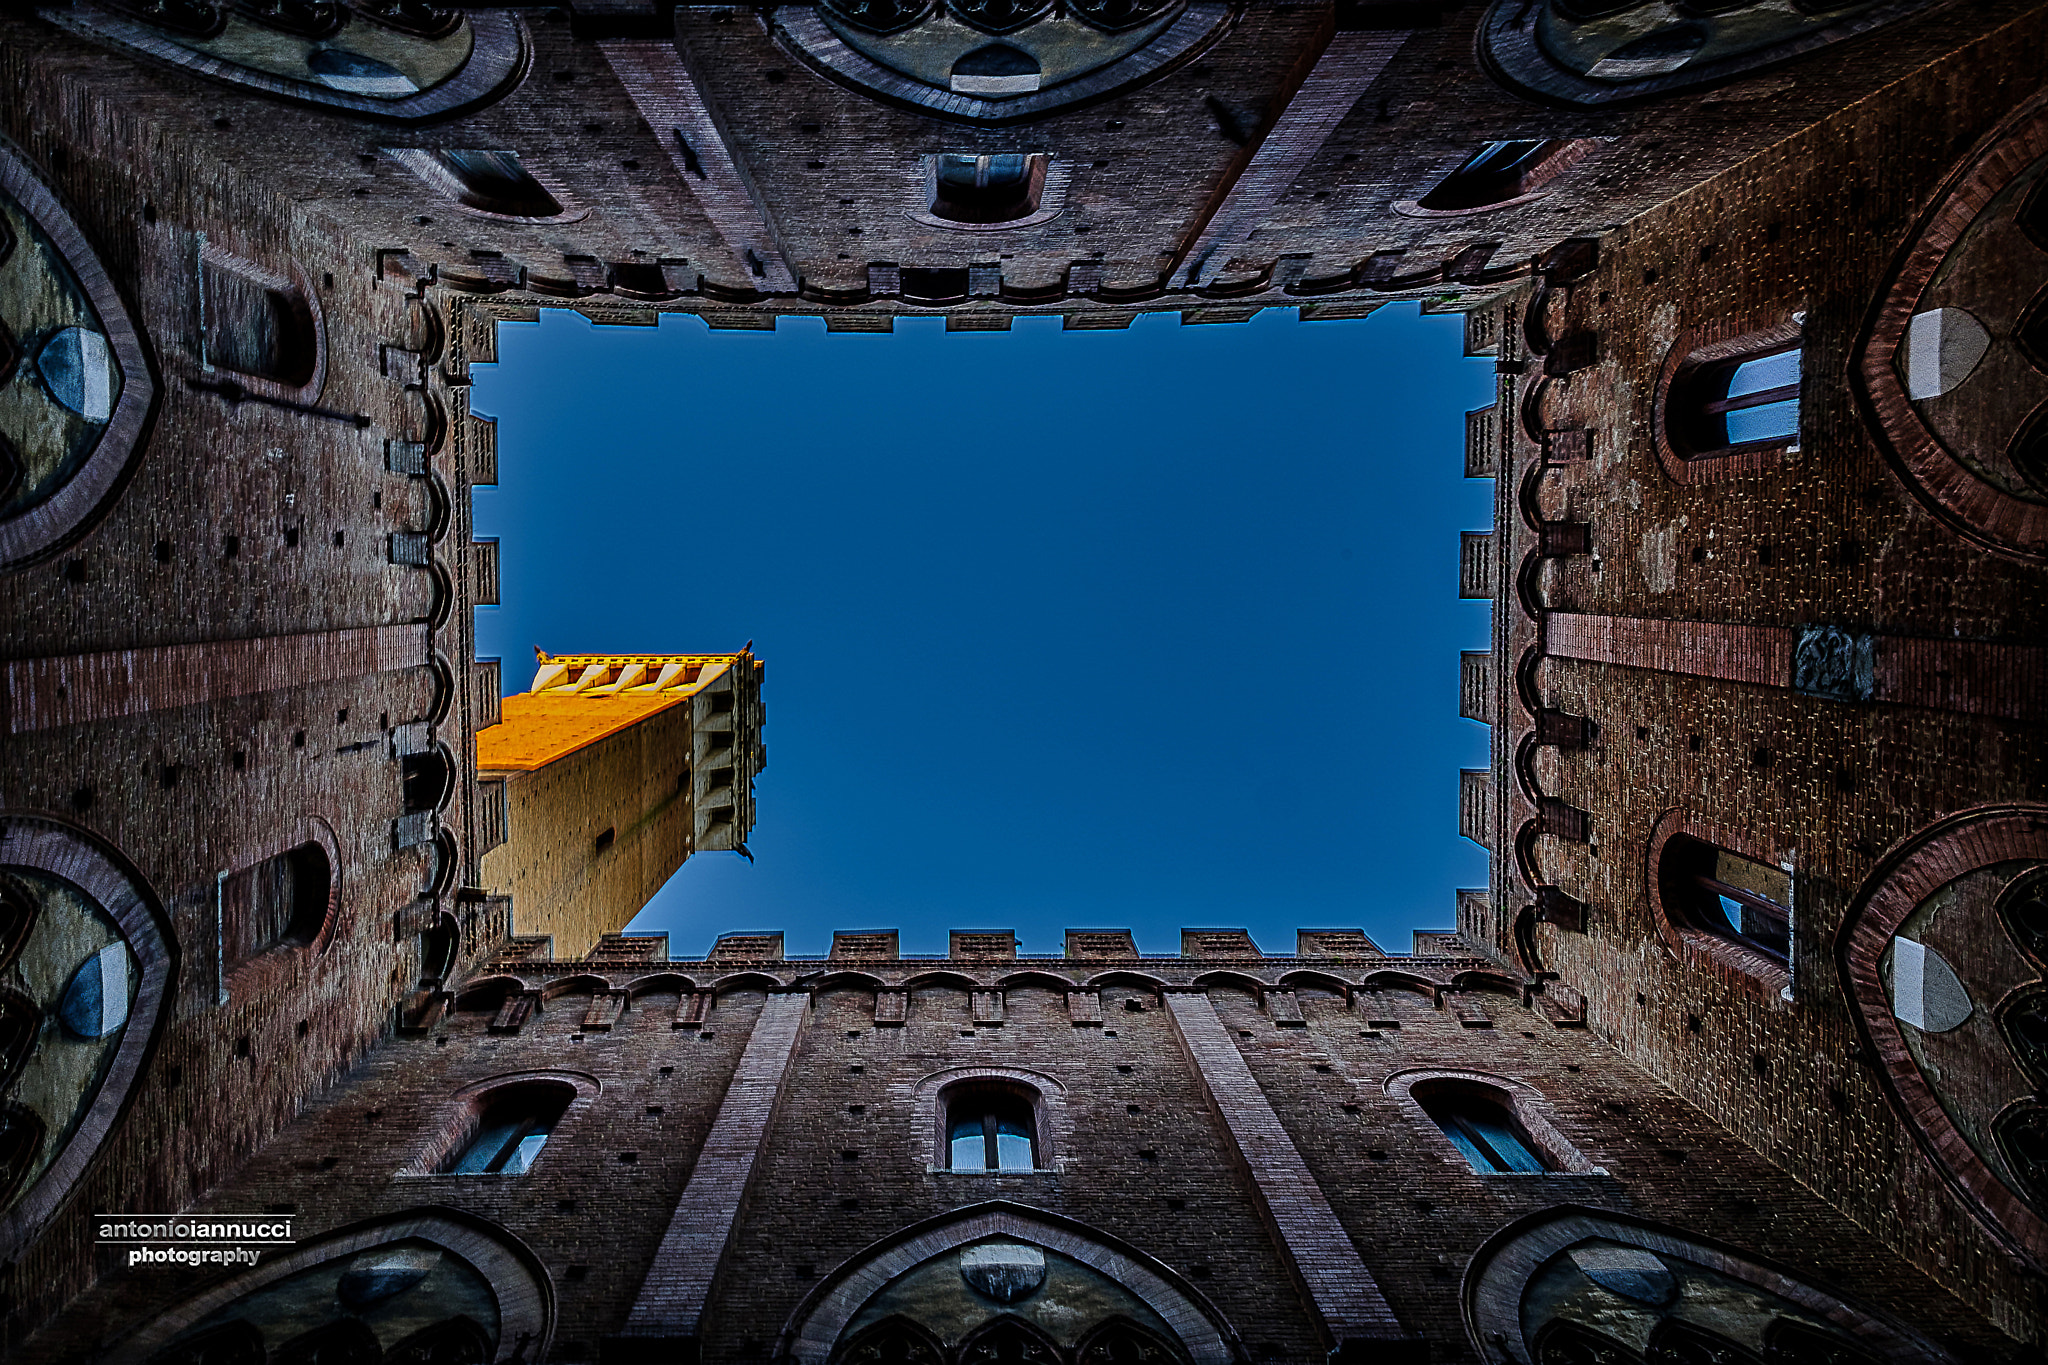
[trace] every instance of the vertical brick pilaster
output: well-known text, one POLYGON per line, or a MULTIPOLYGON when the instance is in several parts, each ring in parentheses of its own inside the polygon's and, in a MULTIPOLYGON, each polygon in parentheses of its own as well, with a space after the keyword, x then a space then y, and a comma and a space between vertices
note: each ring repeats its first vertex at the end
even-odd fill
POLYGON ((1225 1130, 1270 1231, 1308 1301, 1320 1317, 1335 1347, 1348 1353, 1368 1342, 1387 1343, 1374 1359, 1404 1360, 1421 1347, 1400 1326, 1356 1249, 1227 1032, 1206 993, 1174 992, 1165 997, 1179 1042, 1225 1130))
MULTIPOLYGON (((624 1338, 694 1344, 715 1273, 721 1262, 785 1084, 791 1059, 809 1011, 809 997, 801 993, 771 994, 761 1012, 703 1148, 628 1317, 624 1338)), ((622 1351, 607 1350, 607 1356, 632 1354, 630 1341, 622 1351)))

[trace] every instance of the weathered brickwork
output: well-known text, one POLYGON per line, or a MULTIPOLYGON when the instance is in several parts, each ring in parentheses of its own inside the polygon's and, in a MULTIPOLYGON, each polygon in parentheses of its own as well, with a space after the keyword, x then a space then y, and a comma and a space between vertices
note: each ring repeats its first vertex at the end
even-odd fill
MULTIPOLYGON (((29 1068, 121 1012, 108 984, 146 980, 106 1090, 80 1089, 82 1147, 1 1219, 0 1354, 29 1361, 286 1359, 311 1347, 438 1361, 998 1359, 1265 1361, 1582 1359, 1596 1318, 1614 1359, 1694 1358, 1682 1310, 1636 1310, 1684 1277, 1757 1302, 1738 1348, 1803 1361, 1848 1342, 1872 1358, 2001 1362, 2039 1352, 2047 1173, 2010 1134, 2048 1134, 2029 1060, 1998 1042, 2048 965, 2038 903, 2048 591, 2039 557, 2038 331, 2024 301, 2041 281, 2042 9, 2030 0, 1691 16, 1712 58, 1615 50, 1604 75, 1531 66, 1536 30, 1606 22, 1511 5, 1182 5, 1110 65, 1003 107, 966 67, 936 84, 862 59, 812 7, 238 11, 225 26, 339 23, 290 79, 195 51, 206 12, 78 3, 0 16, 0 186, 67 215, 68 269, 122 305, 101 321, 132 382, 91 507, 1 574, 0 847, 93 872, 131 957, 92 955, 94 992, 38 1001, 29 1068), (1116 329, 1150 308, 1226 323, 1275 305, 1356 319, 1390 298, 1468 312, 1467 351, 1496 357, 1501 402, 1468 422, 1467 472, 1498 479, 1496 525, 1467 539, 1460 592, 1494 601, 1494 650, 1464 661, 1460 710, 1493 723, 1493 764, 1464 775, 1460 827, 1494 852, 1492 879, 1404 958, 1344 930, 1303 931, 1299 958, 1264 958, 1241 929, 1189 929, 1180 958, 1140 959, 1127 932, 1075 931, 1064 957, 1019 960, 1008 932, 956 933, 949 959, 902 960, 894 931, 839 934, 829 960, 784 959, 779 935, 728 936, 704 963, 617 932, 684 855, 743 844, 751 789, 708 843, 720 720, 704 698, 593 745, 574 768, 478 782, 477 732, 504 715, 470 608, 498 600, 498 546, 474 542, 470 487, 496 482, 496 430, 468 412, 469 366, 495 359, 495 322, 565 305, 619 326, 691 311, 715 328, 772 329, 784 314, 867 332, 919 313, 981 331, 1033 312, 1116 329), (92 1242, 90 1211, 294 1211, 299 1245, 254 1271, 130 1270, 92 1242), (1762 341, 1799 350, 1797 438, 1701 450, 1703 374, 1762 341), (1033 159, 1032 202, 998 223, 941 214, 938 156, 1033 159), (407 28, 465 33, 461 73, 383 106, 397 66, 351 64, 349 41, 395 55, 407 28), (417 1335, 367 1298, 431 1262, 443 1315, 417 1335), (1527 173, 1490 187, 1450 179, 1482 146, 1526 141, 1527 173), (1093 1327, 1008 1293, 1031 1275, 1106 1316, 1093 1327), (998 1303, 1039 1337, 965 1337, 998 1303), (1967 387, 1974 324, 2000 382, 1967 387), (360 1308, 334 1320, 278 1315, 284 1300, 360 1308), (1922 1033, 1969 1063, 1921 1068, 1922 1033)), ((94 410, 90 343, 55 352, 0 275, 1 382, 94 410)), ((16 860, 0 883, 4 1018, 20 1019, 22 926, 69 896, 16 860)), ((21 1161, 17 1073, 0 1066, 0 1163, 21 1161)), ((0 521, 44 533, 57 513, 0 502, 0 521)))
POLYGON ((1883 460, 1847 380, 1862 329, 1894 258, 1954 162, 2038 85, 2038 72, 2008 55, 2040 32, 2035 20, 1911 78, 1602 238, 1593 272, 1505 305, 1502 408, 1522 418, 1506 427, 1497 537, 1507 540, 1491 665, 1502 698, 1492 790, 1500 831, 1490 923, 1470 926, 1522 969, 1551 971, 1586 998, 1588 1025, 1870 1232, 2020 1336, 2037 1331, 2034 1283, 1917 1147, 1850 1022, 1836 959, 1836 926, 1887 850, 1933 820, 1986 803, 2038 801, 2044 783, 2041 571, 1975 547, 1925 512, 1883 460), (1699 478, 1677 479, 1662 430, 1672 356, 1718 333, 1756 332, 1797 320, 1803 370, 1797 447, 1699 478), (1659 887, 1658 848, 1676 831, 1794 873, 1790 973, 1762 971, 1711 935, 1677 929, 1659 887), (1802 632, 1822 625, 1875 635, 1874 683, 1865 700, 1800 690, 1795 655, 1802 632), (1597 336, 1597 361, 1565 378, 1542 378, 1524 359, 1524 331, 1549 340, 1597 336), (1590 526, 1590 552, 1529 561, 1542 542, 1536 521, 1590 526), (1528 701, 1594 723, 1590 743, 1536 734, 1528 701), (1557 458, 1538 478, 1541 433, 1590 432, 1590 461, 1557 458), (1585 814, 1583 837, 1546 822, 1534 795, 1585 814), (1541 884, 1584 906, 1559 918, 1531 894, 1541 884))

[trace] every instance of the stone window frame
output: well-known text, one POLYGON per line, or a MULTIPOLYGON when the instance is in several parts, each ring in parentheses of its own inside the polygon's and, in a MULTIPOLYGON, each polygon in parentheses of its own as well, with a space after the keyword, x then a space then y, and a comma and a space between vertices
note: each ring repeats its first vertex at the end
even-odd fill
POLYGON ((1707 966, 1768 1001, 1786 1004, 1793 1002, 1799 947, 1799 868, 1760 853, 1746 836, 1684 807, 1673 807, 1660 814, 1645 844, 1643 870, 1645 900, 1661 940, 1674 957, 1687 966, 1707 966), (1696 925, 1690 912, 1667 904, 1662 889, 1662 865, 1667 844, 1679 835, 1717 847, 1757 863, 1785 870, 1791 880, 1793 904, 1788 907, 1788 955, 1782 963, 1764 952, 1696 925))
POLYGON ((329 948, 340 917, 344 871, 338 838, 329 822, 312 815, 299 821, 289 836, 258 858, 243 861, 239 867, 217 874, 213 923, 215 958, 219 973, 216 980, 221 1004, 257 995, 290 979, 300 964, 319 960, 329 948), (321 848, 328 861, 329 881, 326 911, 312 938, 304 942, 281 942, 236 963, 230 970, 225 957, 225 928, 219 894, 227 879, 310 843, 321 848))
POLYGON ((91 4, 61 5, 38 6, 37 14, 48 22, 101 43, 124 48, 198 76, 288 101, 330 109, 354 116, 403 123, 442 118, 479 107, 512 90, 531 64, 531 41, 525 26, 515 14, 503 11, 465 10, 473 35, 472 53, 459 70, 436 86, 401 100, 375 99, 226 62, 176 42, 143 23, 91 4))
POLYGON ((99 439, 72 477, 41 503, 0 522, 0 571, 18 570, 59 553, 87 533, 111 508, 115 496, 140 455, 159 400, 159 383, 138 329, 118 290, 86 235, 43 179, 9 143, 0 138, 0 186, 43 231, 69 267, 97 315, 109 347, 122 371, 122 391, 99 439))
POLYGON ((507 1089, 550 1086, 569 1089, 573 1092, 549 1134, 550 1146, 575 1121, 590 1110, 602 1091, 602 1081, 588 1073, 564 1069, 536 1069, 500 1073, 457 1088, 429 1117, 428 1136, 416 1145, 412 1155, 395 1174, 399 1178, 465 1181, 506 1178, 444 1171, 438 1167, 472 1141, 493 1096, 507 1089))
POLYGON ((531 1341, 535 1359, 546 1359, 556 1318, 554 1294, 546 1271, 518 1240, 492 1221, 454 1210, 418 1210, 354 1225, 315 1240, 268 1252, 258 1265, 191 1296, 129 1335, 110 1355, 119 1360, 149 1360, 171 1340, 221 1309, 282 1279, 330 1261, 353 1258, 378 1247, 410 1240, 426 1241, 469 1265, 489 1284, 500 1311, 499 1341, 507 1346, 524 1338, 531 1341))
POLYGON ((940 157, 948 153, 931 153, 919 157, 917 177, 904 216, 921 225, 941 230, 982 234, 1034 227, 1050 221, 1063 213, 1072 173, 1072 165, 1049 152, 1023 152, 1032 165, 1036 186, 1035 211, 1015 219, 990 223, 971 223, 940 217, 933 210, 937 202, 937 174, 940 157))
POLYGON ((1563 1176, 1607 1176, 1611 1172, 1592 1163, 1552 1122, 1553 1107, 1541 1091, 1522 1081, 1480 1071, 1426 1067, 1396 1072, 1383 1083, 1384 1092, 1401 1104, 1415 1122, 1441 1142, 1457 1166, 1485 1179, 1518 1179, 1563 1176), (1549 1164, 1550 1169, 1541 1172, 1483 1171, 1474 1170, 1443 1133, 1439 1124, 1413 1092, 1417 1086, 1466 1091, 1503 1106, 1530 1148, 1549 1164))
POLYGON ((17 866, 62 879, 93 900, 116 925, 134 958, 140 977, 127 1026, 93 1098, 64 1147, 0 1219, 0 1260, 11 1260, 31 1243, 77 1185, 122 1114, 166 1019, 173 967, 169 918, 152 888, 122 854, 82 829, 43 816, 9 813, 0 819, 0 867, 17 866))
MULTIPOLYGON (((1658 461, 1667 476, 1680 485, 1704 484, 1772 470, 1802 449, 1799 431, 1787 439, 1725 447, 1696 454, 1686 454, 1683 441, 1674 441, 1669 430, 1674 387, 1683 398, 1683 382, 1700 369, 1745 356, 1760 357, 1790 349, 1805 352, 1805 311, 1736 314, 1683 331, 1673 342, 1657 375, 1651 427, 1658 461)), ((1808 377, 1802 362, 1802 386, 1808 377)))
POLYGON ((293 258, 282 258, 275 269, 232 245, 224 245, 204 232, 196 234, 197 249, 194 261, 194 296, 198 313, 198 330, 194 351, 202 374, 230 376, 252 395, 313 406, 323 392, 327 375, 329 352, 325 315, 310 273, 293 258), (205 322, 207 299, 205 272, 208 265, 234 273, 258 287, 286 292, 305 308, 310 320, 314 350, 312 372, 306 383, 295 386, 270 377, 215 364, 206 351, 205 322))
POLYGON ((1924 900, 1945 885, 1980 868, 2007 861, 2048 860, 2048 805, 2017 802, 1961 809, 1933 821, 1887 851, 1856 892, 1837 936, 1837 954, 1857 1031, 1877 1058, 1876 1070, 1903 1125, 1950 1188, 2001 1240, 2036 1262, 2048 1258, 2048 1222, 2007 1186, 1960 1134, 1952 1117, 1913 1059, 1893 1011, 1882 968, 1882 956, 1899 929, 1924 900))
POLYGON ((1817 1289, 1786 1272, 1715 1243, 1620 1212, 1566 1204, 1517 1219, 1488 1238, 1472 1255, 1461 1286, 1462 1315, 1471 1341, 1484 1359, 1498 1356, 1511 1365, 1535 1365, 1523 1334, 1521 1305, 1529 1282, 1553 1259, 1575 1245, 1597 1238, 1695 1264, 1785 1299, 1869 1347, 1879 1359, 1927 1365, 1956 1365, 1952 1356, 1906 1328, 1817 1289))
POLYGON ((911 1116, 913 1141, 927 1152, 926 1175, 965 1179, 1024 1179, 1064 1173, 1067 1168, 1064 1153, 1072 1142, 1073 1132, 1063 1084, 1046 1073, 1020 1068, 964 1065, 929 1074, 919 1080, 912 1095, 911 1116), (1021 1092, 1031 1103, 1034 1127, 1034 1167, 1029 1171, 954 1170, 949 1163, 947 1092, 978 1087, 1006 1088, 1021 1092))
POLYGON ((548 225, 578 223, 587 217, 591 209, 550 173, 543 171, 513 149, 506 149, 520 156, 520 169, 553 198, 561 210, 553 215, 518 215, 501 213, 467 204, 462 197, 467 191, 464 181, 438 159, 436 152, 482 150, 465 147, 412 147, 384 146, 379 149, 382 155, 405 169, 439 197, 449 210, 481 220, 511 224, 548 225))

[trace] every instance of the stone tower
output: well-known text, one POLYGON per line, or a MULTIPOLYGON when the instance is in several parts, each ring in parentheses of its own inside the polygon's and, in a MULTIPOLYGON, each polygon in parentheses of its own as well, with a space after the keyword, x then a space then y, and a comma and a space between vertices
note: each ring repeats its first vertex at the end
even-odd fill
POLYGON ((483 837, 480 886, 489 895, 510 897, 514 929, 521 937, 550 937, 555 955, 581 957, 604 935, 619 933, 686 859, 695 852, 742 851, 753 820, 753 779, 763 766, 761 666, 750 654, 543 656, 529 690, 503 698, 500 723, 477 733, 478 798, 483 820, 501 822, 483 837))

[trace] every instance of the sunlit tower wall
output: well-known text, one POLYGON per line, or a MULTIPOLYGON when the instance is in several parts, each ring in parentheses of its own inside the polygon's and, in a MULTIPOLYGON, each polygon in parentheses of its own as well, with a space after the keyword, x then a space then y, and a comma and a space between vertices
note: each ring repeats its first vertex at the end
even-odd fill
POLYGON ((522 938, 551 937, 556 956, 585 955, 602 935, 621 931, 692 853, 745 850, 754 815, 753 781, 765 762, 760 662, 744 651, 734 654, 541 656, 530 690, 503 699, 503 720, 477 736, 477 792, 487 847, 479 866, 484 888, 489 895, 511 897, 512 931, 522 938))

